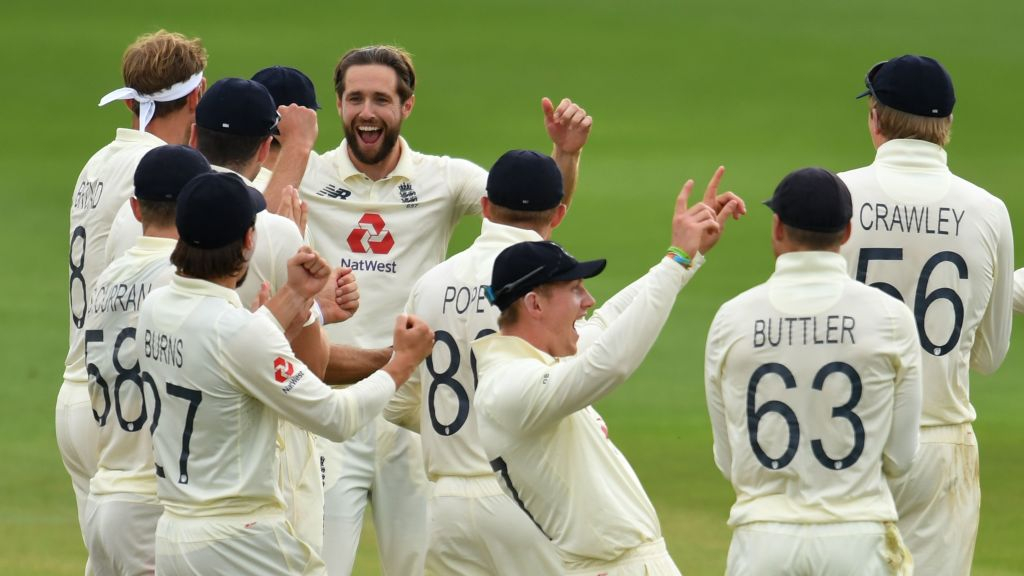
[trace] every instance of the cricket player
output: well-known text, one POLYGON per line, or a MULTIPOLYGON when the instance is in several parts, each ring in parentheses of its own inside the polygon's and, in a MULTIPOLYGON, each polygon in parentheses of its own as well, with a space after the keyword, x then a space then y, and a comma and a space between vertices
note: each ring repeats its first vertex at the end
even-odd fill
POLYGON ((204 85, 203 73, 208 58, 200 40, 161 30, 140 37, 126 49, 122 61, 122 73, 125 87, 111 93, 101 101, 101 105, 113 100, 123 100, 132 113, 131 128, 119 128, 113 141, 95 153, 84 166, 77 180, 71 199, 68 260, 69 270, 69 348, 55 414, 57 442, 64 465, 71 477, 84 536, 84 515, 90 480, 97 467, 97 432, 89 399, 85 352, 85 326, 90 306, 89 297, 95 286, 95 280, 110 261, 105 255, 105 245, 114 214, 132 195, 134 173, 140 158, 152 148, 169 143, 184 144, 204 85))
POLYGON ((426 473, 433 486, 427 510, 429 519, 426 570, 427 575, 540 575, 561 573, 561 562, 553 546, 535 524, 502 489, 480 444, 472 405, 477 383, 476 364, 470 345, 474 339, 497 331, 498 310, 488 304, 484 291, 490 283, 494 260, 501 250, 519 242, 547 240, 566 214, 560 170, 552 158, 532 151, 512 150, 502 155, 488 173, 487 196, 481 199, 484 218, 480 235, 469 248, 429 270, 414 285, 405 311, 421 318, 435 330, 435 349, 388 405, 383 415, 390 421, 417 431, 421 435, 426 473))
POLYGON ((908 472, 917 449, 921 402, 921 358, 913 316, 907 308, 890 297, 849 278, 838 247, 850 236, 852 208, 849 190, 837 176, 821 168, 805 168, 786 175, 767 204, 773 211, 772 244, 776 257, 775 273, 766 281, 722 305, 707 337, 705 364, 706 396, 713 430, 715 462, 737 495, 728 523, 734 529, 726 574, 807 576, 912 574, 912 562, 895 529, 896 511, 886 480, 908 472))
MULTIPOLYGON (((278 107, 302 107, 314 111, 321 109, 316 97, 315 87, 307 75, 294 68, 282 66, 272 66, 258 71, 251 79, 265 86, 278 107)), ((273 138, 267 158, 263 162, 259 172, 253 180, 254 187, 261 190, 265 190, 270 181, 275 167, 282 151, 282 146, 278 138, 273 138)))
POLYGON ((505 249, 495 259, 488 299, 499 308, 499 331, 472 343, 480 378, 474 402, 480 441, 493 470, 502 478, 506 490, 556 547, 563 565, 561 573, 616 576, 628 574, 680 575, 665 546, 656 512, 629 464, 609 439, 605 423, 591 405, 623 383, 641 363, 666 322, 678 293, 703 263, 703 255, 717 243, 726 218, 742 209, 738 199, 728 201, 720 212, 702 201, 687 209, 693 182, 688 180, 677 200, 668 253, 647 274, 615 295, 588 320, 582 321, 595 302, 581 281, 599 274, 606 264, 604 260, 579 262, 553 242, 522 242, 505 249))
POLYGON ((909 474, 890 482, 899 515, 899 528, 914 557, 918 573, 932 575, 969 575, 980 512, 978 445, 971 424, 976 415, 969 397, 969 371, 995 372, 1004 359, 1010 342, 1013 296, 1013 241, 1009 216, 1003 201, 949 171, 944 146, 948 143, 955 99, 952 80, 942 64, 931 58, 907 54, 876 65, 867 73, 863 95, 869 97, 868 125, 877 156, 870 166, 839 174, 849 188, 853 202, 852 235, 841 251, 851 276, 904 302, 914 314, 922 353, 924 393, 920 435, 921 449, 909 474))
MULTIPOLYGON (((337 107, 346 137, 338 148, 322 155, 311 154, 300 187, 301 198, 309 204, 308 240, 334 266, 351 267, 360 276, 360 313, 343 325, 327 327, 332 341, 371 349, 388 345, 387 326, 402 309, 413 284, 421 274, 444 259, 451 234, 461 216, 480 213, 480 199, 485 193, 487 172, 469 161, 414 152, 400 135, 402 123, 411 115, 415 101, 415 71, 407 53, 390 46, 372 46, 348 51, 339 61, 334 74, 337 107)), ((427 483, 423 468, 420 439, 380 418, 343 446, 320 442, 325 478, 325 560, 332 576, 350 575, 366 506, 371 497, 383 572, 392 576, 420 575, 425 557, 427 483)), ((556 108, 544 98, 545 125, 555 146, 553 156, 562 171, 567 205, 574 189, 580 152, 588 136, 592 120, 585 111, 566 99, 556 108)), ((273 175, 290 181, 294 175, 279 161, 273 175)), ((268 204, 276 205, 276 190, 267 189, 268 204)))
POLYGON ((242 304, 235 288, 247 273, 247 261, 255 246, 255 216, 266 206, 261 194, 232 173, 213 173, 193 178, 179 196, 176 218, 179 239, 171 258, 177 271, 169 286, 153 291, 142 306, 137 330, 141 367, 156 391, 153 401, 161 412, 152 435, 158 494, 165 509, 156 529, 156 572, 165 575, 324 574, 324 567, 317 553, 296 536, 285 515, 277 481, 275 446, 279 417, 338 441, 350 436, 379 413, 396 389, 430 350, 433 335, 421 320, 401 315, 395 325, 393 358, 383 369, 344 391, 331 390, 292 351, 284 332, 300 327, 311 313, 309 304, 326 282, 331 270, 324 259, 305 246, 289 262, 288 281, 267 304, 252 314, 242 304))
POLYGON ((86 361, 93 414, 99 427, 97 471, 90 481, 85 530, 91 568, 96 576, 141 576, 155 573, 154 541, 157 521, 163 510, 157 497, 152 450, 151 429, 159 417, 152 394, 147 400, 147 386, 154 386, 139 369, 137 324, 140 305, 153 290, 169 283, 174 271, 169 258, 177 242, 175 214, 177 196, 189 179, 212 169, 200 152, 186 146, 171 145, 154 147, 139 160, 134 176, 134 195, 130 202, 145 232, 125 254, 110 264, 96 280, 85 323, 86 361))

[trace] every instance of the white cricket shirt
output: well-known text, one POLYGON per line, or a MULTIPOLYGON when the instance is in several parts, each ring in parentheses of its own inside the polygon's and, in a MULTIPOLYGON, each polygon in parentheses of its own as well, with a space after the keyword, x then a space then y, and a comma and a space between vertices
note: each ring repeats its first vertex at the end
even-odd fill
POLYGON ((669 315, 677 294, 704 260, 698 255, 690 272, 665 258, 640 279, 615 295, 589 319, 576 324, 580 336, 577 356, 556 359, 517 337, 494 334, 473 343, 480 379, 475 398, 478 431, 484 451, 512 497, 555 544, 567 569, 613 560, 640 545, 661 539, 660 525, 653 507, 629 463, 608 438, 606 425, 591 405, 611 392, 635 371, 655 341, 669 315))
POLYGON ((153 291, 142 306, 137 335, 142 369, 151 375, 160 396, 160 417, 153 436, 159 498, 169 513, 190 517, 247 514, 262 510, 284 509, 278 486, 278 463, 275 448, 279 416, 330 440, 341 441, 353 435, 380 412, 395 390, 393 379, 381 370, 346 390, 331 390, 295 357, 277 321, 265 307, 252 314, 243 305, 236 292, 209 282, 175 276, 169 286, 153 291))
POLYGON ((93 414, 99 426, 98 445, 98 468, 90 483, 90 493, 100 495, 115 493, 133 493, 156 498, 151 430, 156 414, 153 384, 141 373, 138 356, 137 323, 141 304, 153 290, 169 283, 175 269, 169 260, 177 240, 152 237, 140 237, 129 251, 111 263, 97 279, 90 298, 85 327, 86 359, 93 414))
POLYGON ((917 449, 922 390, 919 346, 912 314, 899 302, 848 277, 844 258, 832 252, 797 252, 780 255, 770 280, 725 303, 716 314, 707 338, 705 362, 706 395, 713 429, 715 462, 738 495, 729 518, 730 527, 757 522, 822 523, 864 521, 895 521, 898 515, 884 476, 898 476, 909 469, 917 449))
POLYGON ((487 172, 469 161, 414 152, 400 137, 401 157, 393 172, 379 181, 370 180, 351 163, 344 140, 338 148, 322 155, 311 154, 299 193, 309 206, 307 236, 311 246, 328 259, 332 266, 349 266, 356 272, 361 296, 359 313, 345 322, 326 326, 332 341, 368 348, 386 346, 391 343, 394 317, 401 312, 413 283, 427 270, 444 260, 454 227, 463 215, 480 213, 480 199, 485 193, 487 172))
POLYGON ((252 186, 264 193, 273 175, 273 171, 265 167, 261 166, 257 174, 252 181, 252 186))
MULTIPOLYGON (((249 271, 245 280, 237 289, 243 303, 248 306, 254 301, 263 282, 269 282, 272 296, 287 280, 287 261, 296 254, 303 244, 303 240, 296 224, 289 219, 265 210, 257 214, 255 227, 256 242, 249 264, 249 271)), ((119 256, 142 234, 141 223, 136 220, 128 202, 126 201, 115 219, 107 245, 107 255, 119 256)), ((214 165, 213 169, 220 172, 229 172, 238 175, 247 185, 260 189, 243 176, 232 170, 214 165)))
POLYGON ((166 143, 150 133, 118 127, 114 140, 94 154, 82 169, 72 196, 69 235, 69 351, 65 361, 64 382, 86 386, 87 380, 84 353, 84 327, 88 312, 88 296, 92 291, 95 280, 110 262, 106 254, 106 244, 111 224, 117 211, 134 193, 134 172, 141 157, 151 149, 166 143))
POLYGON ((1024 268, 1017 270, 1014 275, 1015 280, 1014 295, 1014 309, 1016 313, 1024 313, 1024 268))
POLYGON ((542 237, 534 231, 494 223, 484 218, 480 235, 470 247, 431 269, 421 277, 413 288, 406 306, 406 312, 419 316, 435 331, 435 345, 427 361, 421 363, 410 379, 395 395, 384 412, 385 419, 418 430, 422 438, 425 466, 428 477, 433 481, 442 476, 491 476, 493 471, 480 443, 472 404, 477 386, 476 360, 470 346, 475 339, 497 332, 498 309, 485 300, 484 287, 490 284, 494 260, 503 249, 519 242, 540 241, 542 237))
POLYGON ((969 370, 990 373, 1000 366, 1008 350, 1012 320, 1013 268, 1013 240, 1009 216, 1003 201, 948 171, 946 153, 940 146, 920 140, 890 140, 879 147, 873 165, 839 174, 849 187, 853 199, 852 236, 840 251, 848 263, 848 273, 855 279, 880 288, 903 301, 914 313, 922 350, 924 394, 922 426, 958 424, 974 421, 976 414, 969 398, 969 370))

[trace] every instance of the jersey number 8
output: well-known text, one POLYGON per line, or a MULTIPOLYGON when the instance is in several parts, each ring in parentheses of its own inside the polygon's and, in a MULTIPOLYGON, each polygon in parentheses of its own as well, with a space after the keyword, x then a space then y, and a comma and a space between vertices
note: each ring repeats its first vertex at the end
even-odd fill
MULTIPOLYGON (((432 427, 437 434, 444 436, 451 436, 458 432, 464 425, 469 416, 470 404, 469 396, 464 385, 454 378, 459 369, 462 355, 451 333, 438 329, 435 333, 435 345, 444 344, 448 349, 450 361, 448 367, 442 372, 436 371, 433 352, 426 359, 426 366, 432 378, 428 391, 428 409, 432 427), (438 388, 442 385, 448 386, 456 395, 458 402, 458 408, 456 416, 450 423, 442 424, 437 418, 435 401, 438 388)), ((473 389, 475 390, 477 383, 476 355, 470 350, 470 364, 473 380, 473 389)), ((491 329, 483 329, 477 334, 476 340, 495 332, 491 329)))

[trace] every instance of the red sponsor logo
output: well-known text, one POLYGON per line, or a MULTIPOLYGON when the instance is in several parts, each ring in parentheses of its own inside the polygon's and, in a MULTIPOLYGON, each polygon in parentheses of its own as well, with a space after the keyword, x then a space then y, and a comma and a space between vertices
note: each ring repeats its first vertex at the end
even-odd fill
POLYGON ((346 239, 351 250, 356 253, 388 254, 394 245, 394 238, 390 231, 385 228, 385 222, 379 213, 365 213, 346 239))
POLYGON ((275 373, 274 375, 277 382, 283 383, 294 374, 294 367, 292 363, 281 357, 275 358, 274 365, 275 373))

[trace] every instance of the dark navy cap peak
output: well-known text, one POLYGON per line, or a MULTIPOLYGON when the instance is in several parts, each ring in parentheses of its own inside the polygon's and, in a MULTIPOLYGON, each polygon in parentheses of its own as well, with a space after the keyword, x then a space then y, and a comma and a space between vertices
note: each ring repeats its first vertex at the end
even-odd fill
POLYGON ((596 276, 605 268, 606 263, 605 259, 579 262, 559 245, 550 241, 539 241, 535 242, 521 242, 504 249, 496 258, 492 273, 492 284, 485 290, 489 301, 503 311, 536 287, 547 283, 589 278, 596 276))
POLYGON ((315 88, 310 78, 300 71, 294 68, 282 66, 272 66, 261 70, 253 76, 252 80, 264 85, 270 93, 277 106, 286 106, 295 104, 316 110, 321 109, 316 98, 315 88))
POLYGON ((196 124, 205 129, 242 136, 268 136, 276 133, 279 116, 273 99, 266 87, 255 81, 238 78, 223 78, 212 85, 201 98, 196 110, 196 124))

